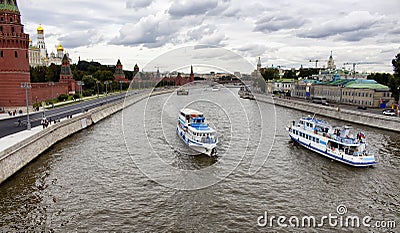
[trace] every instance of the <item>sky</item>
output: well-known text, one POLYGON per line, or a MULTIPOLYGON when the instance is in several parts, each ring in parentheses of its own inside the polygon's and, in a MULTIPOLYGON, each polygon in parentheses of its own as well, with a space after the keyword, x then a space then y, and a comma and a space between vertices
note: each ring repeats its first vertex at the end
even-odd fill
MULTIPOLYGON (((194 0, 190 1, 158 0, 68 0, 27 0, 18 2, 26 34, 27 32, 36 44, 36 29, 40 23, 45 31, 45 40, 48 53, 52 51, 56 52, 56 46, 61 43, 75 64, 79 59, 114 65, 120 58, 125 70, 132 70, 135 64, 146 71, 158 68, 162 71, 176 69, 163 62, 177 59, 175 51, 186 47, 193 48, 218 48, 229 51, 231 55, 220 58, 218 65, 204 58, 202 63, 217 66, 223 63, 233 72, 251 73, 247 64, 242 67, 232 62, 239 56, 253 68, 260 56, 263 67, 280 66, 284 68, 315 67, 315 63, 309 60, 319 60, 318 67, 324 66, 332 51, 337 67, 344 67, 344 63, 368 63, 355 66, 358 72, 393 72, 391 61, 400 51, 400 0, 377 1, 373 0, 283 0, 279 1, 263 0, 194 0), (169 59, 158 59, 166 54, 169 59)), ((183 62, 178 63, 183 66, 191 64, 184 64, 185 58, 180 57, 183 62)), ((215 54, 216 50, 211 49, 209 57, 215 54)), ((192 57, 198 54, 190 49, 192 57)), ((346 69, 353 69, 350 64, 346 69)), ((188 59, 186 63, 194 61, 188 59)))

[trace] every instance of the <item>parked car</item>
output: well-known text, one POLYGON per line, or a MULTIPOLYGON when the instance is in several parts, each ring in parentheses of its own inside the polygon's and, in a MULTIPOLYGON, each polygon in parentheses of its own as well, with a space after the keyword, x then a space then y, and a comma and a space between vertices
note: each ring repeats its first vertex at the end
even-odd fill
POLYGON ((392 116, 396 116, 397 115, 395 110, 393 109, 387 109, 382 112, 384 115, 392 116))
POLYGON ((358 106, 357 109, 366 110, 367 110, 367 107, 365 106, 358 106))

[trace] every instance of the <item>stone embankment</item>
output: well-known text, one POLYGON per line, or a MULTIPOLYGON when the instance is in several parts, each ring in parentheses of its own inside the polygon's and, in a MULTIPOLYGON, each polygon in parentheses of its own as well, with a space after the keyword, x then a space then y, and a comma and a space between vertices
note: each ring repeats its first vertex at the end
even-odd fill
POLYGON ((366 112, 356 111, 345 109, 341 109, 337 107, 325 106, 318 104, 295 100, 292 99, 274 98, 270 96, 259 94, 255 95, 257 101, 273 104, 278 106, 285 107, 322 116, 340 120, 358 124, 396 132, 400 132, 400 118, 396 117, 375 114, 366 112))

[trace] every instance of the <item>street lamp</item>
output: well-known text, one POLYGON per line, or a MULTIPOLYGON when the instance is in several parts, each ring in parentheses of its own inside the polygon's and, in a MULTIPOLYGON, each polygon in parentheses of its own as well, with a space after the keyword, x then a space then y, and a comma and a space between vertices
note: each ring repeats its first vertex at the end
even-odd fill
POLYGON ((80 88, 79 87, 80 101, 82 101, 82 91, 83 87, 81 87, 85 84, 84 83, 83 81, 78 81, 77 83, 80 88))
POLYGON ((27 130, 31 130, 31 125, 29 117, 29 113, 28 100, 28 89, 31 89, 32 88, 31 83, 27 82, 22 82, 21 84, 21 88, 24 88, 26 93, 26 100, 27 116, 27 130))
POLYGON ((99 99, 99 87, 100 81, 96 81, 97 89, 97 96, 99 99))
MULTIPOLYGON (((77 83, 80 88, 79 87, 80 94, 79 92, 80 99, 80 103, 82 100, 82 91, 84 83, 83 81, 78 81, 77 83)), ((79 104, 81 108, 81 112, 83 113, 84 112, 82 107, 82 103, 79 104)))
POLYGON ((54 82, 48 82, 48 85, 51 86, 51 91, 52 105, 53 110, 54 108, 54 103, 53 90, 54 82))
POLYGON ((105 81, 104 83, 106 86, 106 97, 108 94, 108 85, 112 82, 108 81, 105 81))

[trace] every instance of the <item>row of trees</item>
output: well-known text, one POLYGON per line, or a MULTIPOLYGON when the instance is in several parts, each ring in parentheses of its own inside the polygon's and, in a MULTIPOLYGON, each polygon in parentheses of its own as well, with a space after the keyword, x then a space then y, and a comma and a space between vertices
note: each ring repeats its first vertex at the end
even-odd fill
MULTIPOLYGON (((115 66, 100 65, 100 63, 96 62, 79 61, 78 64, 71 64, 71 70, 76 81, 83 81, 84 76, 91 76, 95 79, 102 82, 107 81, 112 81, 114 78, 115 66)), ((52 64, 48 67, 44 66, 31 67, 30 70, 31 78, 31 82, 35 83, 38 82, 50 82, 48 81, 58 82, 60 77, 61 65, 52 64)), ((128 80, 132 80, 136 73, 133 71, 124 71, 125 75, 128 80)))
MULTIPOLYGON (((318 74, 320 69, 310 68, 300 68, 298 73, 300 74, 296 75, 297 71, 295 70, 286 70, 284 73, 282 78, 287 79, 294 79, 296 80, 300 78, 305 78, 310 77, 315 74, 318 74)), ((260 72, 265 81, 279 79, 280 77, 278 68, 273 67, 271 68, 262 68, 261 67, 260 72)))

